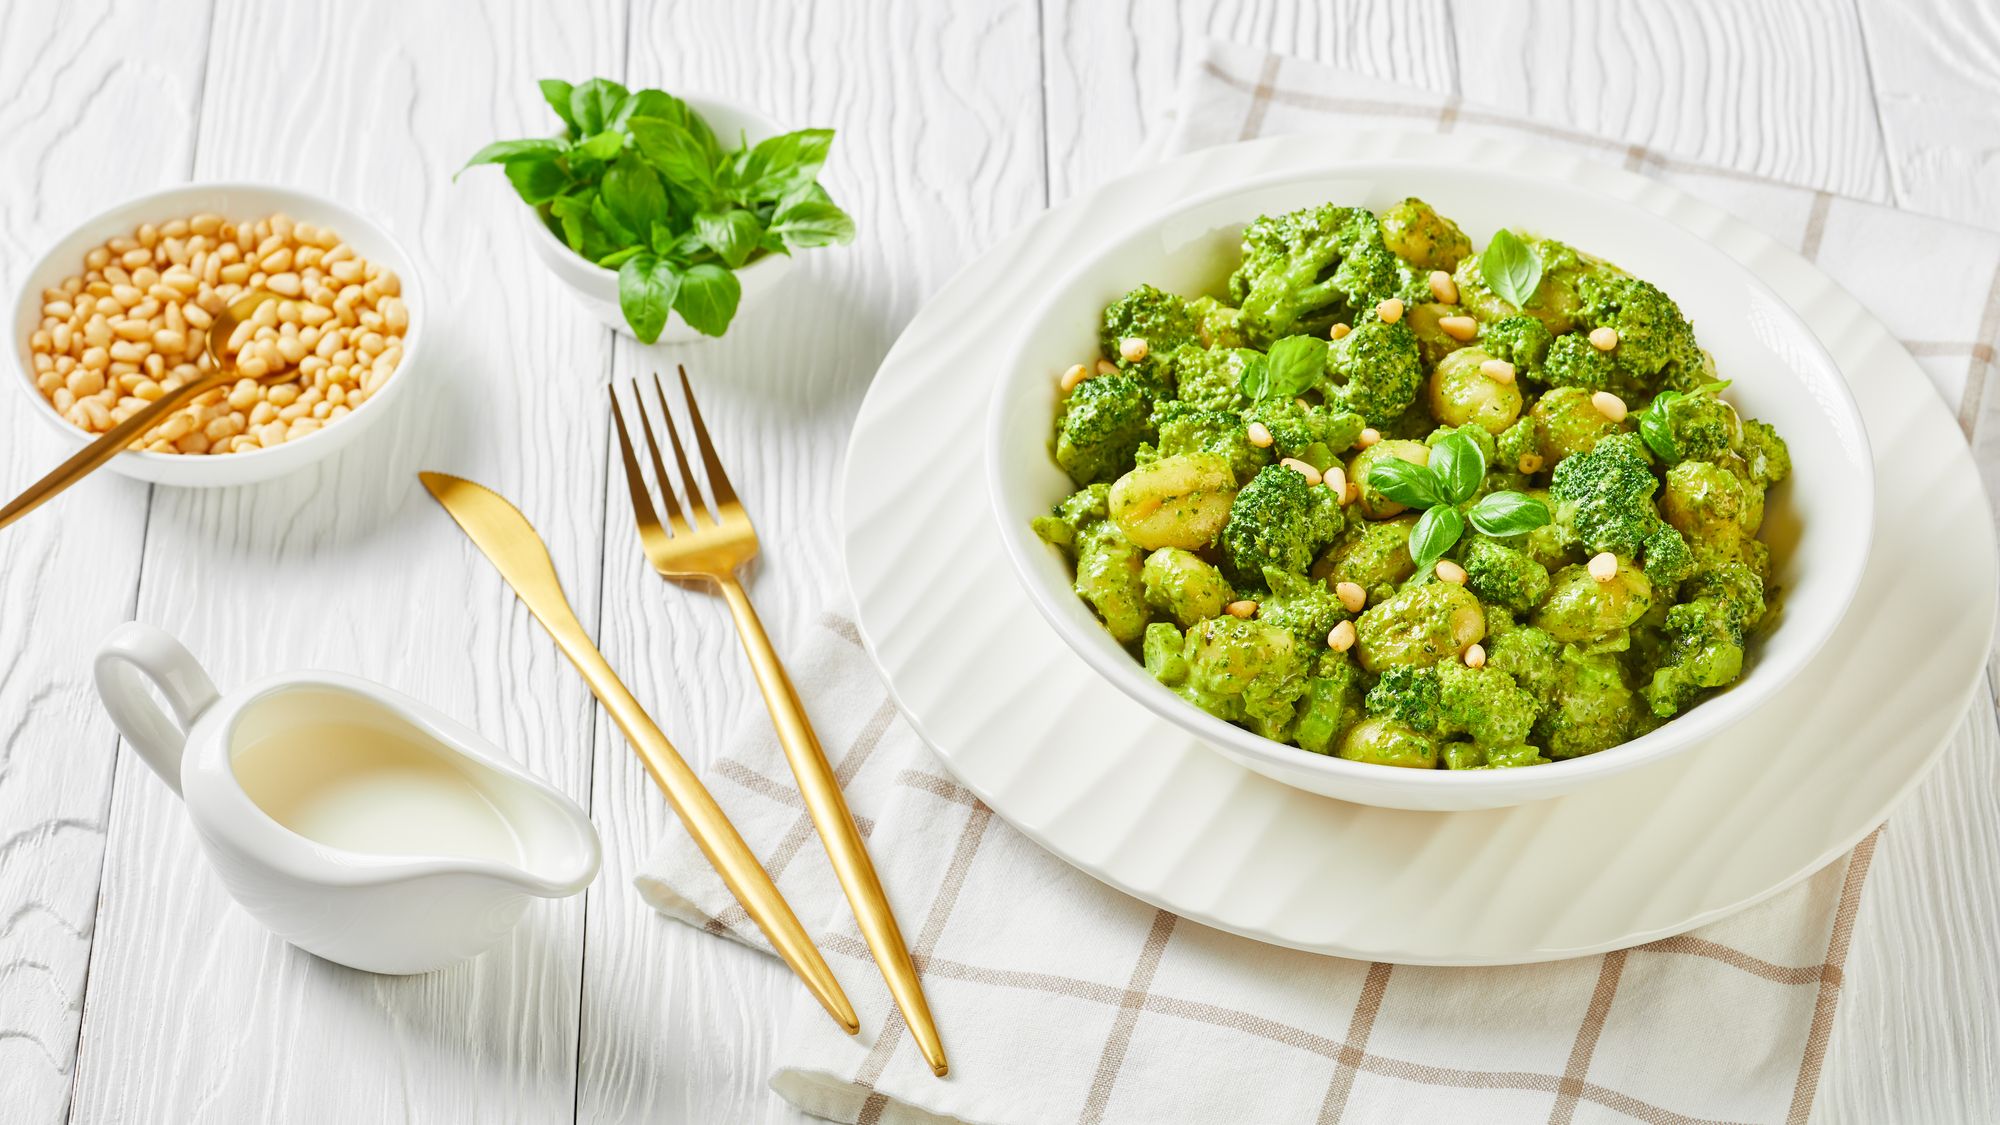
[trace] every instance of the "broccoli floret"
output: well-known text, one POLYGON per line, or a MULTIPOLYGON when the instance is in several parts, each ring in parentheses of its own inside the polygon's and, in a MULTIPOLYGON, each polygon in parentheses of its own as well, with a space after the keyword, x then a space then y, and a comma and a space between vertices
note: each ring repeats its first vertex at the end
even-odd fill
POLYGON ((1217 569, 1189 551, 1168 547, 1154 551, 1146 557, 1141 573, 1145 601, 1152 609, 1185 627, 1190 627, 1199 621, 1219 615, 1234 594, 1217 569))
POLYGON ((1344 403, 1346 409, 1378 424, 1401 414, 1413 404, 1425 377, 1417 338, 1404 323, 1384 323, 1371 315, 1328 348, 1327 373, 1330 383, 1323 390, 1328 400, 1344 403))
POLYGON ((1530 416, 1525 416, 1495 437, 1494 461, 1496 465, 1512 467, 1519 471, 1532 473, 1542 469, 1542 459, 1535 431, 1534 419, 1530 416))
POLYGON ((1748 535, 1749 516, 1758 510, 1762 492, 1722 466, 1700 461, 1683 461, 1668 471, 1661 506, 1665 519, 1691 543, 1729 548, 1748 535))
POLYGON ((1617 433, 1603 438, 1588 450, 1563 459, 1554 469, 1548 493, 1556 501, 1555 520, 1572 527, 1585 548, 1592 553, 1607 551, 1636 558, 1660 520, 1651 500, 1660 483, 1651 470, 1643 441, 1634 433, 1617 433))
POLYGON ((1710 560, 1692 575, 1682 593, 1688 601, 1710 600, 1719 604, 1746 632, 1755 628, 1761 623, 1767 608, 1763 580, 1751 562, 1733 557, 1710 560))
POLYGON ((1455 223, 1439 214, 1424 200, 1412 197, 1402 201, 1382 213, 1380 223, 1384 245, 1393 253, 1417 269, 1425 271, 1440 270, 1448 272, 1455 268, 1459 260, 1471 254, 1471 241, 1455 223))
POLYGON ((1733 613, 1723 603, 1713 599, 1698 599, 1669 608, 1665 622, 1666 644, 1665 655, 1642 692, 1654 715, 1668 718, 1693 702, 1702 692, 1732 683, 1741 673, 1744 659, 1743 629, 1733 613))
POLYGON ((1262 574, 1270 592, 1259 601, 1256 619, 1290 630, 1305 651, 1324 646, 1329 632, 1338 622, 1353 617, 1324 583, 1276 568, 1266 568, 1262 574))
POLYGON ((1247 346, 1248 340, 1241 326, 1241 311, 1212 297, 1204 296, 1189 302, 1189 310, 1197 319, 1201 342, 1212 348, 1238 348, 1247 346))
POLYGON ((1433 670, 1439 686, 1439 706, 1446 732, 1467 734, 1477 744, 1492 746, 1518 745, 1527 738, 1541 706, 1535 696, 1520 687, 1508 672, 1489 666, 1473 668, 1457 662, 1442 662, 1433 670))
POLYGON ((1692 328, 1675 302, 1653 284, 1626 274, 1584 277, 1579 287, 1581 323, 1587 328, 1609 327, 1617 331, 1618 341, 1610 353, 1619 365, 1654 386, 1664 374, 1669 385, 1680 386, 1700 379, 1705 365, 1692 328))
POLYGON ((1629 740, 1639 718, 1638 699, 1625 682, 1616 653, 1585 654, 1567 649, 1559 661, 1555 687, 1531 732, 1550 759, 1566 759, 1592 753, 1629 740))
POLYGON ((1099 339, 1101 354, 1121 367, 1151 374, 1158 372, 1175 350, 1186 344, 1202 344, 1201 321, 1185 299, 1147 285, 1142 285, 1104 308, 1099 339), (1125 360, 1119 344, 1126 338, 1140 338, 1147 342, 1147 354, 1136 362, 1125 360))
POLYGON ((1582 335, 1568 334, 1554 339, 1547 350, 1544 363, 1536 375, 1552 387, 1573 386, 1595 391, 1609 389, 1617 372, 1617 366, 1607 353, 1599 350, 1582 335))
POLYGON ((1435 735, 1443 730, 1444 724, 1439 677, 1435 669, 1406 666, 1388 668, 1366 695, 1365 706, 1369 716, 1391 719, 1400 722, 1421 733, 1435 735))
POLYGON ((1252 365, 1261 365, 1267 362, 1263 354, 1249 349, 1226 348, 1208 349, 1189 344, 1180 348, 1172 356, 1168 371, 1177 389, 1176 396, 1179 401, 1210 410, 1240 411, 1250 406, 1250 399, 1240 391, 1244 373, 1252 365))
POLYGON ((1545 632, 1532 626, 1516 624, 1502 611, 1488 610, 1490 631, 1484 645, 1487 651, 1487 666, 1509 674, 1518 685, 1539 699, 1552 699, 1559 679, 1561 644, 1545 632))
POLYGON ((1303 406, 1294 398, 1274 397, 1261 400, 1243 414, 1237 425, 1240 434, 1247 422, 1262 423, 1273 437, 1273 445, 1265 453, 1275 452, 1278 457, 1299 457, 1313 445, 1324 445, 1329 455, 1343 452, 1355 443, 1367 423, 1360 415, 1323 406, 1303 406))
POLYGON ((1307 661, 1290 631, 1267 623, 1225 615, 1205 620, 1186 631, 1182 653, 1183 677, 1181 683, 1168 685, 1184 698, 1219 718, 1240 723, 1264 737, 1280 738, 1295 717, 1295 705, 1306 688, 1307 661))
MULTIPOLYGON (((1220 455, 1228 460, 1239 482, 1248 481, 1260 468, 1274 461, 1273 449, 1255 447, 1249 440, 1243 418, 1229 411, 1205 409, 1181 400, 1165 400, 1156 405, 1151 419, 1158 432, 1158 444, 1152 455, 1160 457, 1202 452, 1220 455)), ((1138 458, 1142 461, 1149 459, 1143 450, 1138 458)))
POLYGON ((1676 529, 1661 521, 1645 539, 1643 547, 1643 566, 1646 576, 1657 586, 1670 586, 1686 577, 1693 570, 1695 561, 1691 550, 1686 541, 1676 529))
POLYGON ((1058 421, 1055 454, 1057 461, 1079 486, 1115 479, 1132 464, 1139 445, 1155 437, 1151 422, 1153 399, 1144 383, 1132 375, 1108 373, 1080 382, 1065 401, 1058 421))
POLYGON ((1770 425, 1755 419, 1745 419, 1742 423, 1741 452, 1747 464, 1751 480, 1762 487, 1768 487, 1781 481, 1790 474, 1791 462, 1787 446, 1770 425))
POLYGON ((1266 467, 1237 493, 1220 537, 1225 573, 1242 588, 1262 587, 1267 566, 1303 575, 1319 552, 1337 537, 1344 523, 1338 497, 1329 488, 1309 484, 1303 475, 1279 464, 1266 467))
POLYGON ((1533 609, 1548 593, 1550 581, 1549 571, 1526 553, 1484 536, 1476 536, 1463 548, 1461 561, 1467 573, 1467 586, 1483 601, 1520 614, 1533 609))
POLYGON ((1532 381, 1543 380, 1542 371, 1554 338, 1543 321, 1527 315, 1514 315, 1483 325, 1478 338, 1479 346, 1493 357, 1505 360, 1514 365, 1518 374, 1532 381))
POLYGON ((1124 645, 1139 641, 1151 615, 1146 603, 1142 575, 1144 553, 1112 521, 1104 520, 1091 525, 1078 536, 1074 591, 1095 609, 1114 638, 1124 645))
POLYGON ((1650 413, 1657 415, 1664 427, 1668 447, 1675 456, 1663 459, 1672 464, 1686 459, 1720 463, 1734 456, 1741 439, 1743 428, 1733 407, 1715 395, 1713 387, 1679 395, 1664 395, 1650 408, 1650 413))
POLYGON ((1344 654, 1328 650, 1321 653, 1299 701, 1296 721, 1292 733, 1293 740, 1303 749, 1320 754, 1331 753, 1340 736, 1360 719, 1363 706, 1357 670, 1344 654))
POLYGON ((1370 307, 1388 297, 1405 295, 1413 303, 1427 290, 1424 282, 1385 248, 1378 219, 1368 210, 1325 204, 1275 216, 1261 216, 1244 230, 1242 263, 1229 280, 1229 295, 1242 311, 1241 323, 1249 339, 1261 345, 1294 333, 1320 334, 1344 312, 1370 307))
POLYGON ((1075 561, 1077 537, 1088 525, 1107 519, 1109 483, 1097 483, 1080 490, 1056 505, 1051 514, 1035 517, 1031 524, 1032 529, 1045 541, 1061 549, 1067 558, 1075 561))

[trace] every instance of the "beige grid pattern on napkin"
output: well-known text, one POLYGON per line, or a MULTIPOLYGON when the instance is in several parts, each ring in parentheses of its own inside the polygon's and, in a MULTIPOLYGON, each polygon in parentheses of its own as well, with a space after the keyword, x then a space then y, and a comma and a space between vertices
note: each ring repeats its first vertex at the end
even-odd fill
MULTIPOLYGON (((935 1081, 918 1059, 858 937, 764 716, 748 716, 733 752, 710 771, 719 798, 837 965, 864 1019, 860 1038, 841 1037, 808 1000, 795 1003, 783 1031, 773 1089, 810 1113, 853 1123, 1480 1120, 1789 1121, 1808 1119, 1876 836, 1795 889, 1698 931, 1611 954, 1532 966, 1447 969, 1371 964, 1283 950, 1211 930, 1109 890, 1030 843, 954 782, 896 713, 847 619, 828 614, 790 663, 889 888, 955 1064, 951 1079, 935 1081)), ((1212 45, 1191 63, 1168 152, 1260 136, 1386 126, 1507 135, 1624 164, 1715 202, 1814 258, 1904 337, 1977 445, 1996 397, 1986 394, 2000 319, 2000 236, 1683 160, 1636 146, 1495 113, 1434 94, 1231 46, 1212 45), (1963 263, 1964 279, 1938 276, 1949 262, 1963 263)), ((767 948, 688 841, 676 835, 637 882, 661 912, 760 949, 767 948)))

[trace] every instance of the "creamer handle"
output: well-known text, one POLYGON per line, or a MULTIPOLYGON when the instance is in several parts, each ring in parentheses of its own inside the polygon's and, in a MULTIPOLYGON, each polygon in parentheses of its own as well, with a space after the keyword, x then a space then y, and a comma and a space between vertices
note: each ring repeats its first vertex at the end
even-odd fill
POLYGON ((103 642, 94 660, 94 680, 100 699, 124 737, 178 796, 181 790, 180 765, 187 732, 199 716, 219 698, 216 688, 196 658, 175 638, 161 629, 130 621, 114 630, 103 642), (173 714, 163 711, 147 690, 148 683, 164 697, 173 714))

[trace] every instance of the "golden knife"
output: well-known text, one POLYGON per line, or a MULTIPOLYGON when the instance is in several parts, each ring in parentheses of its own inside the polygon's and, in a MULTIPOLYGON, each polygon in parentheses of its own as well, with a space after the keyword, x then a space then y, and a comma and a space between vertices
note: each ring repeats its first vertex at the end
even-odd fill
POLYGON ((858 1033, 858 1017, 835 977, 770 877, 703 784, 617 676, 584 631, 564 595, 547 547, 524 516, 503 497, 478 484, 437 472, 421 472, 422 483, 492 563, 575 666, 631 744, 706 857, 779 954, 848 1034, 858 1033))

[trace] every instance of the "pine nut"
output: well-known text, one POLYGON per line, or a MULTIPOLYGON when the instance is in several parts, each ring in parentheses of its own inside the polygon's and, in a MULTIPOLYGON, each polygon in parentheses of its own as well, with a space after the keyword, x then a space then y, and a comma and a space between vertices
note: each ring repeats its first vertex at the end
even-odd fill
POLYGON ((1451 275, 1442 269, 1429 273, 1428 282, 1431 293, 1437 302, 1445 304, 1456 304, 1458 300, 1457 288, 1451 275))
POLYGON ((1334 464, 1322 472, 1322 481, 1325 486, 1333 490, 1340 503, 1344 505, 1347 501, 1348 495, 1348 483, 1346 479, 1345 471, 1340 465, 1334 464))
POLYGON ((1484 375, 1496 382, 1503 384, 1513 384, 1516 379, 1516 371, 1514 365, 1507 361, 1499 359, 1490 359, 1481 363, 1480 370, 1484 375))
POLYGON ((1367 427, 1362 430, 1358 436, 1357 441, 1358 446, 1365 449, 1377 443, 1383 439, 1379 431, 1373 427, 1367 427))
POLYGON ((1340 340, 1349 334, 1352 330, 1351 326, 1345 323, 1334 323, 1329 330, 1329 337, 1334 340, 1340 340))
POLYGON ((1587 564, 1588 573, 1599 583, 1608 583, 1617 577, 1619 566, 1616 556, 1609 552, 1602 552, 1592 557, 1587 564))
POLYGON ((1462 566, 1451 560, 1445 559, 1439 561, 1435 567, 1435 574, 1442 581, 1456 585, 1463 585, 1467 579, 1467 575, 1462 566))
POLYGON ((1245 600, 1232 601, 1224 609, 1230 615, 1239 619, 1250 619, 1256 612, 1259 604, 1253 600, 1245 600))
POLYGON ((1601 351, 1611 351, 1616 347, 1619 341, 1619 336, 1616 330, 1608 326, 1601 326, 1588 333, 1588 339, 1591 345, 1601 351))
POLYGON ((1621 422, 1627 417, 1628 409, 1622 398, 1608 391, 1597 391, 1591 397, 1592 405, 1608 420, 1615 423, 1621 422))
POLYGON ((1360 584, 1350 581, 1337 583, 1335 590, 1336 596, 1349 613, 1359 614, 1366 605, 1366 591, 1360 584))
POLYGON ((1062 391, 1066 394, 1071 391, 1091 373, 1083 364, 1074 364, 1064 372, 1060 382, 1062 391))
POLYGON ((1337 652, 1346 652, 1356 643, 1356 631, 1352 621, 1340 621, 1330 631, 1327 639, 1328 647, 1337 652))
POLYGON ((1487 663, 1487 653, 1480 643, 1473 643, 1465 651, 1463 658, 1465 666, 1472 668, 1481 668, 1487 663))
POLYGON ((1274 437, 1262 422, 1250 422, 1246 428, 1247 438, 1251 445, 1260 448, 1267 448, 1274 444, 1274 437))
POLYGON ((1307 462, 1294 458, 1283 458, 1279 464, 1304 476, 1310 485, 1319 485, 1322 480, 1322 475, 1319 470, 1307 462))
POLYGON ((1474 318, 1467 316, 1448 316, 1438 319, 1438 328, 1448 336, 1460 342, 1470 341, 1477 335, 1478 323, 1474 318))
POLYGON ((1115 364, 1107 360, 1100 359, 1096 362, 1095 369, 1096 374, 1113 374, 1117 373, 1118 369, 1115 364))
POLYGON ((1119 351, 1122 358, 1129 362, 1135 363, 1144 359, 1150 350, 1146 339, 1135 337, 1129 337, 1121 340, 1119 344, 1119 351))
POLYGON ((1404 303, 1398 298, 1390 298, 1379 303, 1375 310, 1378 319, 1384 323, 1393 324, 1400 321, 1404 312, 1404 303))

